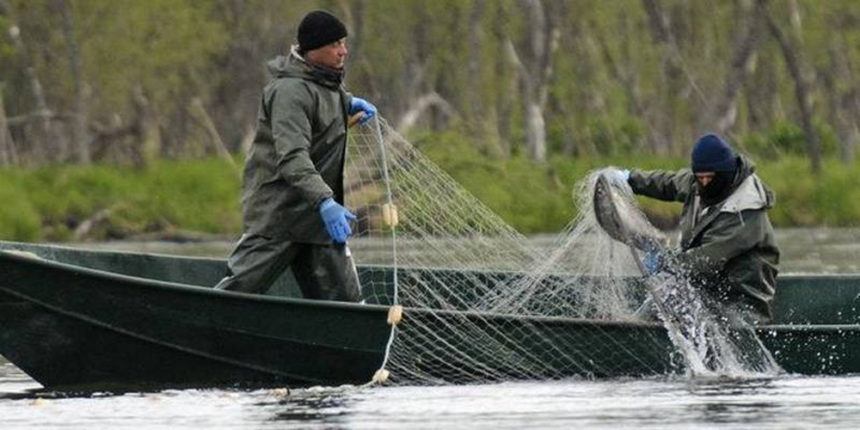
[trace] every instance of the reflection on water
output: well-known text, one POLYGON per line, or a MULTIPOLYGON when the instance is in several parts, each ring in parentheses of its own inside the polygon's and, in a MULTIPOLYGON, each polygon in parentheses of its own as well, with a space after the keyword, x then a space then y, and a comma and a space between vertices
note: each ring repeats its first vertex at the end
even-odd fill
POLYGON ((773 429, 792 428, 858 428, 860 421, 860 377, 782 377, 771 379, 735 380, 717 379, 692 381, 681 378, 618 379, 592 381, 578 380, 480 385, 419 387, 351 387, 241 391, 233 390, 170 390, 154 393, 131 393, 115 396, 104 393, 88 397, 68 398, 41 392, 26 392, 15 382, 24 379, 18 370, 8 365, 0 367, 0 392, 17 391, 15 395, 0 395, 0 421, 3 429, 46 428, 175 428, 179 427, 212 428, 300 427, 305 428, 488 428, 633 428, 678 429, 704 427, 773 429))
POLYGON ((256 403, 255 406, 271 411, 271 416, 268 420, 292 423, 299 422, 316 422, 332 424, 342 423, 349 414, 349 409, 354 401, 349 395, 357 393, 361 390, 354 387, 342 387, 340 388, 332 388, 301 390, 295 391, 289 395, 274 400, 266 399, 256 403))
MULTIPOLYGON (((18 394, 23 393, 42 387, 13 365, 7 361, 4 357, 0 356, 0 399, 2 399, 2 394, 7 393, 18 394)), ((1 424, 3 419, 0 419, 1 424)))
POLYGON ((27 378, 12 366, 3 366, 0 371, 0 390, 11 394, 0 395, 0 420, 4 429, 81 427, 86 428, 144 427, 151 428, 195 427, 200 428, 266 427, 270 425, 300 426, 306 428, 519 428, 523 426, 534 428, 614 428, 632 426, 639 428, 688 428, 692 425, 715 423, 743 428, 750 425, 779 428, 785 424, 814 429, 818 416, 830 422, 838 418, 845 429, 859 423, 850 416, 859 409, 849 398, 860 393, 860 378, 812 378, 739 381, 735 380, 625 379, 594 381, 578 380, 535 383, 434 387, 350 387, 243 391, 229 390, 169 390, 156 393, 131 393, 115 396, 105 393, 75 398, 49 392, 23 390, 34 387, 32 383, 16 385, 27 378), (843 387, 839 393, 832 392, 830 384, 843 387), (802 392, 792 393, 792 386, 803 388, 802 392))

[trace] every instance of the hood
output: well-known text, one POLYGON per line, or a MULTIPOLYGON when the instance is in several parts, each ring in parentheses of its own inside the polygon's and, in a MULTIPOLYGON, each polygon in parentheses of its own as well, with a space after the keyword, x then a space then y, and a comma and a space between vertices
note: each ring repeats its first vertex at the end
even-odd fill
POLYGON ((335 70, 313 65, 307 62, 303 57, 299 55, 295 46, 293 46, 288 56, 280 55, 266 63, 268 70, 274 78, 298 78, 313 81, 330 88, 338 88, 342 83, 344 74, 343 71, 335 70))
POLYGON ((722 205, 720 211, 725 212, 738 213, 744 210, 768 208, 772 208, 775 201, 774 194, 755 173, 755 167, 754 163, 743 155, 738 155, 738 173, 733 184, 734 190, 722 205))
POLYGON ((304 73, 299 66, 292 63, 287 56, 280 55, 265 63, 269 72, 274 78, 297 77, 301 77, 304 73))

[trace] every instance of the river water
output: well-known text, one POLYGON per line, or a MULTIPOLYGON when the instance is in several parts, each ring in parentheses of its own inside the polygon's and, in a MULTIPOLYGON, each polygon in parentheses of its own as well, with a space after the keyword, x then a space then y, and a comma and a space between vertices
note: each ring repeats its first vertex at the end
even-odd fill
MULTIPOLYGON (((73 397, 41 391, 39 385, 0 356, 0 429, 59 428, 374 428, 643 428, 666 429, 709 428, 765 429, 860 428, 860 375, 807 377, 787 375, 769 379, 745 380, 690 380, 679 376, 642 379, 575 380, 458 386, 418 387, 336 387, 289 390, 174 390, 151 393, 107 394, 73 397)), ((786 273, 860 273, 860 230, 818 229, 779 230, 778 239, 783 250, 782 271, 786 273)), ((94 245, 104 248, 201 255, 223 256, 230 249, 228 241, 203 244, 114 243, 94 245)))
POLYGON ((11 393, 0 397, 0 429, 57 428, 153 428, 391 428, 602 428, 673 429, 706 428, 767 429, 860 428, 860 377, 782 377, 769 380, 723 381, 692 381, 684 379, 642 379, 582 380, 486 385, 423 387, 348 387, 250 391, 206 390, 187 390, 71 398, 46 397, 21 393, 38 385, 7 363, 0 368, 0 388, 11 393))

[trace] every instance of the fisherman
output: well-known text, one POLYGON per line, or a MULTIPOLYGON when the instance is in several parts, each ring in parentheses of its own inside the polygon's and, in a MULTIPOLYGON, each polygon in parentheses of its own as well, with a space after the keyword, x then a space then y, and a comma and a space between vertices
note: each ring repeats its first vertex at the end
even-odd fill
POLYGON ((774 194, 755 173, 755 166, 748 158, 735 152, 725 141, 715 134, 706 134, 697 141, 691 153, 692 167, 674 172, 664 171, 614 170, 615 179, 627 181, 634 193, 665 201, 684 202, 680 223, 680 250, 668 252, 655 249, 647 252, 643 261, 649 275, 666 269, 683 268, 696 285, 702 286, 709 297, 725 304, 728 315, 739 317, 746 322, 756 324, 768 323, 772 317, 771 303, 773 298, 780 251, 775 242, 774 231, 767 214, 774 202, 774 194))
POLYGON ((256 133, 244 170, 243 213, 243 234, 228 259, 228 273, 215 288, 250 293, 264 293, 286 268, 291 268, 304 298, 355 302, 361 299, 358 276, 346 242, 352 233, 349 223, 357 218, 344 206, 343 174, 349 116, 362 113, 361 122, 368 122, 377 112, 371 103, 347 93, 343 88, 344 66, 348 53, 346 41, 347 31, 343 23, 330 13, 320 10, 307 13, 298 27, 297 45, 292 46, 288 56, 279 56, 267 64, 273 77, 264 88, 259 109, 256 133))

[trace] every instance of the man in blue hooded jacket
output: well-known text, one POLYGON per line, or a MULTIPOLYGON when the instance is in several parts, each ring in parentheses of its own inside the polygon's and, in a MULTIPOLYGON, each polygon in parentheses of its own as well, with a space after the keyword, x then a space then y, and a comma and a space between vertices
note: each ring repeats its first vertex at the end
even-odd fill
POLYGON ((767 213, 774 203, 774 194, 755 173, 755 167, 749 159, 737 153, 720 136, 708 133, 699 139, 691 152, 691 168, 675 171, 618 171, 619 175, 628 182, 634 193, 661 200, 684 202, 680 223, 680 249, 669 257, 654 251, 645 257, 646 267, 653 272, 668 264, 685 269, 692 278, 712 298, 726 304, 729 309, 751 323, 766 323, 772 319, 771 303, 775 291, 777 270, 780 254, 767 213))

